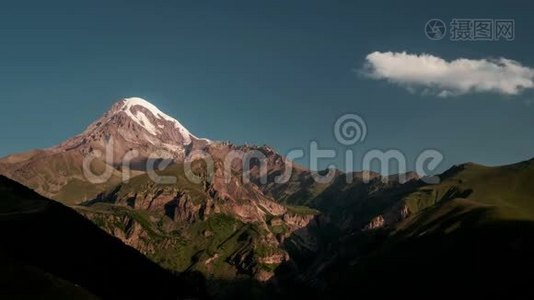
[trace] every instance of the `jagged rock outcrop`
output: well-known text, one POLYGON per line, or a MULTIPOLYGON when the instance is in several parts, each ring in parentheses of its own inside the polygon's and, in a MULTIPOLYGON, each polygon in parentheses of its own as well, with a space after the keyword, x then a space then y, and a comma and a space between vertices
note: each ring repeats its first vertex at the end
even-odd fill
POLYGON ((194 222, 201 217, 199 213, 202 207, 206 205, 205 203, 201 204, 195 204, 189 195, 183 193, 179 194, 170 201, 165 204, 165 209, 166 215, 176 222, 185 222, 190 224, 194 222))
POLYGON ((364 226, 363 230, 371 230, 385 227, 395 225, 405 219, 410 215, 410 211, 408 207, 405 203, 398 203, 384 213, 373 218, 368 224, 364 226))
POLYGON ((315 215, 311 214, 299 214, 287 213, 283 215, 283 222, 289 226, 293 228, 302 228, 308 226, 313 219, 314 221, 315 215))

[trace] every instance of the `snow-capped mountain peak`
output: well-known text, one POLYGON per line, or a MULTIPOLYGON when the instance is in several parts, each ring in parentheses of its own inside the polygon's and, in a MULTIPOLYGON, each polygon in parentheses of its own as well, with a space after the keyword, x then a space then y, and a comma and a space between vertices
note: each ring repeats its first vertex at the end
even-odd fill
MULTIPOLYGON (((199 138, 189 132, 179 121, 163 112, 147 100, 137 97, 122 99, 114 104, 108 111, 95 121, 82 133, 53 148, 62 152, 77 149, 83 153, 90 153, 93 149, 106 150, 112 140, 113 145, 114 163, 120 163, 127 151, 136 150, 140 159, 149 157, 163 151, 169 152, 174 159, 181 160, 190 150, 201 149, 212 142, 207 139, 199 138)), ((170 156, 165 153, 165 157, 170 156)))
POLYGON ((130 98, 125 98, 123 105, 120 109, 120 111, 124 111, 132 120, 145 129, 151 134, 156 136, 162 133, 159 130, 165 128, 165 125, 158 122, 158 120, 171 123, 180 133, 184 139, 184 144, 191 144, 191 137, 198 139, 198 138, 189 132, 180 122, 164 113, 151 103, 144 99, 137 97, 132 97, 130 98), (152 117, 146 115, 150 113, 152 117), (144 109, 135 109, 139 107, 144 109))

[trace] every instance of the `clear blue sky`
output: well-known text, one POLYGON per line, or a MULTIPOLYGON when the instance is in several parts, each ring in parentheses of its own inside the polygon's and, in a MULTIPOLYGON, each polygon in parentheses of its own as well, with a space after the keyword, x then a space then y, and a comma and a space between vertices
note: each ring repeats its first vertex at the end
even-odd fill
POLYGON ((243 143, 270 144, 282 153, 316 140, 324 147, 339 147, 331 131, 336 117, 348 112, 357 113, 368 121, 368 134, 365 143, 352 147, 357 154, 371 148, 403 150, 411 160, 424 148, 439 149, 445 156, 444 168, 456 163, 470 161, 493 165, 514 162, 534 157, 534 93, 528 90, 518 95, 506 96, 495 93, 472 93, 446 99, 412 92, 385 81, 367 79, 356 71, 364 64, 366 55, 375 51, 427 53, 450 60, 462 57, 472 59, 505 57, 520 62, 523 66, 534 67, 534 1, 388 1, 96 1, 79 1, 3 1, 0 5, 0 155, 52 146, 80 132, 121 97, 138 96, 147 99, 178 120, 197 136, 243 143), (431 18, 450 20, 454 18, 515 18, 516 39, 511 42, 474 42, 430 41, 424 34, 424 24, 431 18))

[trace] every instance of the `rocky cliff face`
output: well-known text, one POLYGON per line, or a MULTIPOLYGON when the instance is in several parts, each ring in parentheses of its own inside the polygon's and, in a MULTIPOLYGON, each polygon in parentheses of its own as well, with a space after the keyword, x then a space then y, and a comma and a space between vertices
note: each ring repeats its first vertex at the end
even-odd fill
MULTIPOLYGON (((115 188, 80 207, 79 211, 119 239, 166 266, 179 271, 195 269, 209 275, 232 278, 241 274, 263 281, 269 280, 273 276, 276 266, 291 259, 284 247, 284 241, 298 231, 309 225, 317 213, 313 211, 296 212, 262 193, 256 185, 244 182, 238 172, 234 172, 230 181, 226 185, 217 165, 213 179, 194 184, 187 179, 182 165, 175 165, 165 170, 165 174, 175 174, 177 179, 174 184, 159 184, 152 181, 148 175, 141 175, 115 188), (175 258, 176 253, 184 253, 182 258, 175 258)), ((312 235, 301 233, 307 243, 314 244, 312 235)))

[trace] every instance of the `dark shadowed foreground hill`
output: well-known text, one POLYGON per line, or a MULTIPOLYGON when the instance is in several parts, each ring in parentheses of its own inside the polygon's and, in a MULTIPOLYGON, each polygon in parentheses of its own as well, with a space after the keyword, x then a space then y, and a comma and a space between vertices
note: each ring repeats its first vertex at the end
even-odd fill
POLYGON ((166 299, 199 298, 199 292, 189 282, 166 271, 150 261, 144 256, 103 231, 91 222, 69 208, 40 196, 20 184, 0 176, 0 234, 2 241, 0 245, 0 299, 126 299, 166 299))

